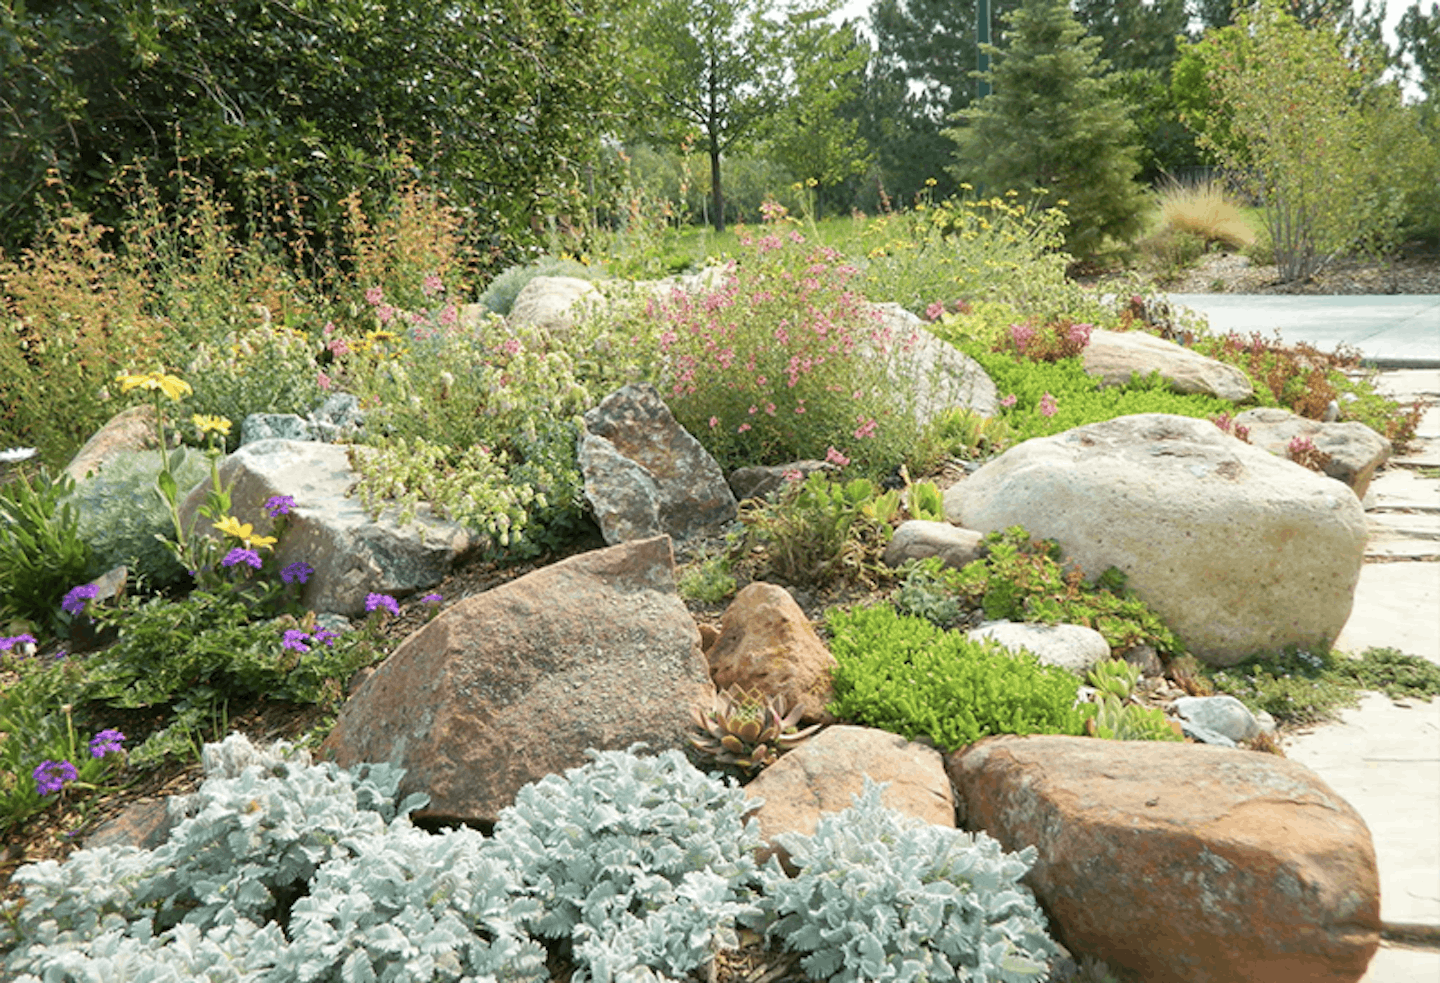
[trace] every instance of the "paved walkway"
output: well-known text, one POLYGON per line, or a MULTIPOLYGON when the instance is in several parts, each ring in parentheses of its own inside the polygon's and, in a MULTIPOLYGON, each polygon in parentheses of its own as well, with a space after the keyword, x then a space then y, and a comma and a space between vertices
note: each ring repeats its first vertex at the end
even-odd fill
POLYGON ((1212 330, 1222 333, 1233 331, 1246 335, 1256 331, 1268 338, 1276 329, 1287 343, 1306 342, 1328 353, 1342 343, 1361 349, 1366 359, 1383 368, 1440 368, 1440 294, 1329 296, 1295 295, 1170 294, 1169 301, 1206 315, 1212 330))

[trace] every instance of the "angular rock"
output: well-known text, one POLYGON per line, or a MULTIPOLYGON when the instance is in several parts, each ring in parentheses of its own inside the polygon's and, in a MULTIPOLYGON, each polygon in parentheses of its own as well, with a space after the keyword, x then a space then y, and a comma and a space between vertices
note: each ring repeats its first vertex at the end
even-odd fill
POLYGON ((1389 458, 1392 448, 1389 441, 1364 424, 1357 422, 1322 422, 1301 417, 1281 408, 1268 407, 1248 410, 1235 416, 1234 424, 1248 427, 1250 443, 1282 458, 1290 459, 1289 444, 1296 438, 1308 439, 1318 451, 1330 457, 1324 466, 1324 473, 1350 486, 1358 498, 1363 499, 1377 468, 1389 458))
POLYGON ((1331 480, 1226 435, 1208 421, 1148 413, 1082 426, 1054 436, 1029 440, 1009 450, 954 487, 946 499, 947 519, 983 533, 1022 524, 1033 536, 1057 540, 1067 559, 1093 578, 1114 565, 1127 575, 1129 585, 1202 661, 1225 667, 1256 653, 1275 652, 1292 645, 1309 650, 1330 645, 1348 619, 1363 559, 1367 527, 1358 499, 1331 480))
POLYGON ((884 326, 890 328, 897 346, 894 359, 889 366, 889 374, 898 391, 906 393, 912 402, 917 422, 923 427, 949 409, 962 407, 984 416, 994 416, 998 407, 998 394, 993 382, 977 362, 926 330, 922 320, 894 302, 872 305, 882 316, 884 326))
POLYGON ((130 803, 119 813, 106 820, 84 839, 83 846, 87 849, 96 849, 106 846, 132 846, 142 850, 153 850, 165 843, 176 824, 165 799, 142 799, 130 803))
POLYGON ((1232 696, 1222 695, 1207 697, 1184 697, 1174 701, 1170 706, 1182 720, 1205 730, 1221 735, 1232 743, 1252 740, 1260 734, 1262 727, 1256 718, 1241 701, 1232 696))
POLYGON ((1081 625, 1065 624, 1052 625, 998 621, 984 624, 967 632, 968 637, 995 641, 1010 651, 1028 650, 1036 656, 1041 664, 1063 668, 1083 679, 1090 667, 1111 657, 1111 650, 1103 635, 1093 629, 1081 625))
POLYGON ((122 452, 152 450, 158 446, 158 439, 154 406, 145 402, 118 413, 90 437, 65 467, 64 472, 78 483, 89 475, 102 469, 105 462, 122 452))
POLYGON ((241 426, 240 446, 273 439, 300 441, 309 441, 314 439, 309 426, 303 418, 295 414, 265 413, 253 413, 246 416, 241 426))
POLYGON ((625 542, 665 534, 681 539, 735 518, 737 503, 716 462, 693 436, 679 425, 652 385, 628 385, 606 397, 599 406, 584 414, 585 430, 580 439, 579 464, 585 482, 584 491, 607 543, 625 542))
POLYGON ((982 534, 944 522, 924 520, 908 520, 896 528, 882 558, 884 563, 891 567, 898 567, 908 561, 938 556, 946 566, 958 569, 981 557, 982 534))
POLYGON ((1149 983, 1288 983, 1360 980, 1380 942, 1379 883, 1371 834, 1356 811, 1308 769, 1278 756, 1194 744, 1101 741, 1074 736, 1003 736, 984 739, 946 759, 967 830, 984 829, 1010 851, 1034 844, 1038 861, 1024 879, 1049 915, 1053 932, 1069 949, 1090 954, 1149 983))
POLYGON ((573 277, 553 277, 537 276, 530 280, 517 295, 507 320, 511 328, 534 327, 551 336, 562 338, 568 335, 579 320, 605 300, 591 281, 573 277))
POLYGON ((815 471, 831 470, 833 466, 823 461, 805 460, 782 465, 764 466, 750 466, 737 469, 730 474, 728 484, 737 501, 765 498, 782 487, 791 475, 798 474, 802 480, 815 471))
POLYGON ((1253 397, 1253 387, 1248 377, 1238 368, 1204 356, 1175 343, 1141 331, 1119 332, 1097 329, 1091 332, 1090 341, 1081 355, 1086 374, 1101 377, 1105 385, 1125 385, 1134 372, 1144 377, 1157 370, 1176 392, 1202 394, 1237 402, 1253 397))
MULTIPOLYGON (((791 832, 813 835, 821 813, 844 811, 863 790, 865 775, 877 783, 889 783, 881 794, 883 804, 932 824, 955 827, 955 802, 940 751, 881 730, 845 725, 828 727, 782 756, 745 787, 746 796, 764 801, 755 815, 766 841, 772 843, 776 834, 791 832)), ((793 873, 787 852, 777 845, 762 847, 756 856, 763 862, 774 854, 793 873)))
POLYGON ((741 590, 722 616, 718 640, 705 650, 712 678, 718 691, 737 685, 744 689, 757 689, 768 696, 783 696, 787 708, 802 706, 802 723, 831 723, 834 719, 825 707, 833 698, 831 672, 836 662, 788 591, 771 583, 753 582, 741 590))
POLYGON ((648 754, 688 746, 691 703, 709 704, 713 693, 695 625, 675 591, 673 556, 668 538, 659 537, 576 555, 451 606, 403 642, 345 704, 319 756, 347 767, 362 761, 385 761, 407 769, 401 793, 424 792, 431 800, 419 817, 492 823, 525 784, 585 763, 586 749, 623 749, 642 741, 648 754))
POLYGON ((242 423, 240 446, 268 439, 336 442, 341 438, 355 435, 363 429, 365 413, 360 409, 357 397, 348 393, 334 393, 327 397, 318 408, 303 418, 295 414, 249 414, 242 423))
MULTIPOLYGON (((253 526, 257 534, 268 534, 274 527, 263 506, 270 496, 290 496, 296 501, 287 532, 275 549, 280 566, 303 560, 315 570, 305 585, 301 600, 309 610, 352 616, 364 613, 365 599, 370 592, 404 595, 439 583, 453 563, 478 546, 480 542, 461 524, 434 519, 423 505, 415 522, 399 526, 391 509, 372 522, 357 499, 346 496, 358 477, 349 464, 346 446, 315 442, 272 440, 246 445, 224 459, 219 469, 222 482, 230 485, 233 516, 253 526)), ((194 534, 210 534, 209 525, 197 517, 209 484, 202 483, 183 501, 181 519, 194 534)))

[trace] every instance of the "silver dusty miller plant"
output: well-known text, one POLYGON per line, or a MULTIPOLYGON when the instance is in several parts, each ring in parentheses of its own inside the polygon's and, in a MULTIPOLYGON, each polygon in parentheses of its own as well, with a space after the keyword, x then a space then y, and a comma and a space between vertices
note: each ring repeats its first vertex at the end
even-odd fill
POLYGON ((780 834, 774 839, 787 850, 799 873, 792 880, 773 862, 763 871, 761 904, 767 914, 767 936, 804 955, 800 963, 810 977, 832 983, 924 983, 931 980, 958 980, 967 983, 1022 983, 1042 979, 1058 950, 1046 932, 1046 919, 1029 890, 1017 882, 1035 861, 1035 847, 1008 855, 991 836, 927 824, 881 805, 881 787, 866 778, 864 790, 849 810, 821 816, 814 835, 780 834))

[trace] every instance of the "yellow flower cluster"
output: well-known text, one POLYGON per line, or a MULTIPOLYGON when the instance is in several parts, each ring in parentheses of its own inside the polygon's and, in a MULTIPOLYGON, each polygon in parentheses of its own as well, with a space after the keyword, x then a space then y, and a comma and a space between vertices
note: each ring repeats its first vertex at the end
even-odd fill
POLYGON ((276 537, 255 535, 253 525, 249 523, 241 523, 233 516, 227 516, 220 521, 212 524, 222 535, 230 536, 242 542, 245 548, 268 548, 274 545, 277 541, 276 537))
POLYGON ((194 394, 191 386, 180 378, 160 372, 153 372, 145 374, 133 374, 119 373, 116 378, 121 384, 123 394, 138 388, 150 391, 158 391, 172 400, 177 401, 187 395, 194 394))

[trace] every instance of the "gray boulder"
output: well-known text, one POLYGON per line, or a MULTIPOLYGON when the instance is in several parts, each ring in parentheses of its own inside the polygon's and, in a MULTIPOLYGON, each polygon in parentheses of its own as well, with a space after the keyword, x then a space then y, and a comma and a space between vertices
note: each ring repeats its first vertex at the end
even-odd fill
POLYGON ((1197 732, 1196 739, 1209 743, 1217 743, 1233 746, 1239 742, 1253 740, 1263 729, 1260 723, 1244 704, 1233 696, 1222 695, 1206 697, 1185 697, 1175 700, 1171 705, 1188 734, 1193 727, 1197 732), (1222 740, 1209 739, 1207 735, 1218 735, 1222 740))
POLYGON ((1127 575, 1129 584, 1202 661, 1221 667, 1293 645, 1310 650, 1330 645, 1349 617, 1364 555, 1366 525, 1358 499, 1334 481, 1230 437, 1205 420, 1149 413, 1092 424, 1013 447, 950 490, 946 498, 947 519, 983 533, 1021 524, 1034 536, 1057 540, 1067 559, 1093 578, 1114 565, 1127 575))
POLYGON ((507 320, 511 328, 533 327, 550 336, 563 337, 569 334, 579 320, 604 303, 604 297, 592 282, 580 278, 539 276, 533 278, 522 288, 515 301, 507 320))
POLYGON ((607 543, 613 544, 667 534, 679 540, 734 519, 738 505, 717 463, 691 434, 679 425, 652 385, 628 385, 605 398, 600 405, 585 414, 578 455, 586 496, 607 543))
POLYGON ((960 407, 984 416, 993 416, 997 412, 998 394, 993 382, 976 361, 929 332, 919 318, 895 303, 873 305, 883 317, 883 324, 891 330, 895 350, 888 364, 888 374, 898 393, 903 393, 911 402, 917 422, 923 427, 949 409, 960 407))
MULTIPOLYGON (((351 616, 364 613, 365 599, 370 592, 402 596, 439 583, 454 562, 481 544, 464 526, 431 517, 423 505, 417 520, 402 527, 395 521, 393 509, 371 521, 358 500, 346 495, 359 477, 349 464, 346 446, 314 442, 268 440, 246 445, 224 459, 219 466, 220 481, 230 487, 232 515, 264 536, 274 527, 263 505, 271 496, 291 496, 295 503, 286 534, 275 548, 279 565, 303 561, 315 570, 303 589, 302 602, 313 611, 351 616)), ((193 534, 211 534, 208 521, 201 519, 197 511, 205 502, 208 482, 193 489, 182 505, 181 520, 193 534)))
POLYGON ((938 556, 946 566, 958 569, 981 557, 982 534, 944 522, 925 520, 908 520, 896 528, 882 558, 884 563, 891 567, 898 567, 908 561, 938 556))
POLYGON ((1097 329, 1092 331, 1089 342, 1081 356, 1087 374, 1101 377, 1106 385, 1124 385, 1134 372, 1143 377, 1157 370, 1176 392, 1203 394, 1237 402, 1253 397, 1253 387, 1244 372, 1235 367, 1204 356, 1175 343, 1141 331, 1119 332, 1097 329))

